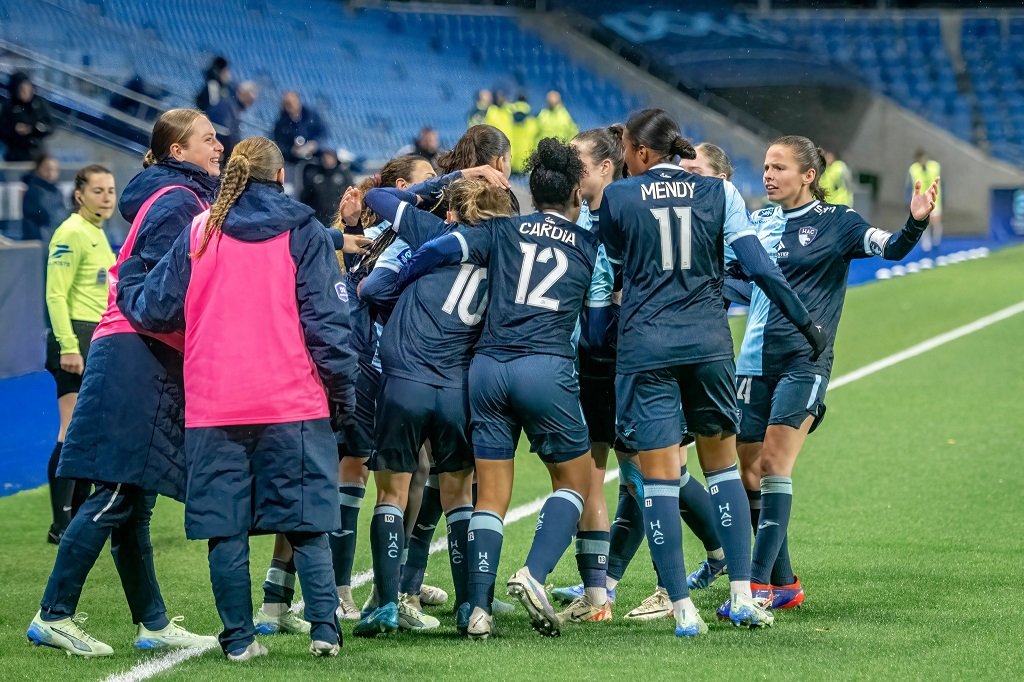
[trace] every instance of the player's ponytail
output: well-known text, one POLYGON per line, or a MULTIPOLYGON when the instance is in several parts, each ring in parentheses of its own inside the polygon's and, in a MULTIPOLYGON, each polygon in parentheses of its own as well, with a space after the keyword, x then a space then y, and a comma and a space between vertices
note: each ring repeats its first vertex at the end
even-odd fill
POLYGON ((825 191, 820 185, 820 179, 825 170, 825 154, 823 148, 816 146, 808 137, 793 135, 786 135, 778 138, 771 143, 772 147, 777 145, 789 147, 798 163, 801 174, 813 169, 815 173, 809 186, 809 190, 814 198, 820 201, 825 201, 825 191))
POLYGON ((729 158, 722 148, 712 143, 705 142, 697 145, 695 149, 704 155, 708 162, 708 164, 715 175, 724 175, 726 180, 731 180, 734 170, 729 158))
POLYGON ((200 247, 191 255, 194 260, 198 260, 204 253, 212 236, 221 230, 228 214, 251 180, 262 182, 272 182, 276 180, 279 170, 284 167, 284 158, 276 144, 267 138, 258 136, 244 139, 235 147, 227 164, 216 201, 211 208, 200 247))
POLYGON ((692 144, 682 136, 679 128, 675 121, 662 109, 648 108, 634 114, 627 122, 625 128, 634 144, 646 147, 657 157, 668 160, 678 157, 685 159, 695 159, 696 153, 692 144))
POLYGON ((492 126, 482 124, 470 127, 463 135, 452 149, 439 157, 437 161, 439 172, 445 174, 478 166, 493 163, 495 159, 503 158, 512 151, 509 139, 503 132, 492 126))
POLYGON ((552 209, 563 210, 571 204, 573 194, 578 188, 584 172, 584 166, 577 150, 572 146, 561 142, 554 138, 545 138, 539 141, 537 149, 529 159, 527 166, 530 170, 529 184, 534 204, 537 210, 552 209))

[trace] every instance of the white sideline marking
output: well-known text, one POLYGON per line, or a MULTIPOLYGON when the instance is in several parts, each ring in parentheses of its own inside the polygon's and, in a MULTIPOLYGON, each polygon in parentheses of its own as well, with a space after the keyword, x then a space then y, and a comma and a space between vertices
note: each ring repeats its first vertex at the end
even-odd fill
MULTIPOLYGON (((859 380, 1004 320, 1024 312, 1024 300, 972 322, 926 340, 832 380, 828 387, 829 391, 859 380)), ((205 649, 187 649, 174 651, 152 659, 129 670, 106 678, 103 682, 137 682, 148 679, 206 651, 205 649)), ((547 498, 546 495, 520 506, 510 509, 505 518, 505 526, 515 523, 538 512, 547 498)), ((372 581, 372 570, 367 570, 354 575, 352 581, 352 588, 360 587, 372 581)), ((446 550, 448 541, 444 538, 431 543, 430 554, 446 550)), ((616 480, 619 475, 617 468, 606 472, 605 483, 616 480)))

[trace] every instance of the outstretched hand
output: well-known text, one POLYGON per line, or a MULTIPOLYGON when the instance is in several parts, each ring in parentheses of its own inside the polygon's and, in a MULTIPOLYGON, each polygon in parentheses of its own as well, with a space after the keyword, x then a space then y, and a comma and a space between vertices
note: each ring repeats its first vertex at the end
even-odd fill
POLYGON ((467 178, 473 177, 483 179, 493 185, 504 188, 510 188, 511 186, 508 180, 503 173, 488 165, 483 165, 471 168, 462 170, 462 177, 467 178))
POLYGON ((919 222, 927 219, 935 208, 939 189, 940 178, 937 176, 926 192, 922 193, 922 184, 919 180, 915 182, 913 195, 911 200, 910 211, 913 218, 919 222))
POLYGON ((361 214, 363 210, 363 199, 362 192, 354 186, 347 188, 339 204, 339 213, 344 224, 350 227, 357 225, 361 214))

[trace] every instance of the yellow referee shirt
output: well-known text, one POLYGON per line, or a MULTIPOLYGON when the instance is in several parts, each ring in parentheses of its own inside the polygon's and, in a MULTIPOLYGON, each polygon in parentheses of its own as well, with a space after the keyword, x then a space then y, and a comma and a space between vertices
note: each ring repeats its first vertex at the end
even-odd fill
POLYGON ((99 323, 107 304, 107 270, 117 261, 104 231, 75 212, 57 228, 50 242, 47 266, 46 299, 51 325, 62 354, 76 354, 80 352, 78 340, 72 328, 71 320, 99 323))

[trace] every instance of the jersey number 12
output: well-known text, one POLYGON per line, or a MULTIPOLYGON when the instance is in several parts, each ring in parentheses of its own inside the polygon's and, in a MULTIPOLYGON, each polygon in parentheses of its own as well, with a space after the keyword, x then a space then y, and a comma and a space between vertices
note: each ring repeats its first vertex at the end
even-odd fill
POLYGON ((690 207, 675 207, 673 208, 664 208, 650 209, 659 224, 661 255, 663 270, 672 270, 675 263, 672 235, 673 231, 673 215, 675 216, 679 238, 679 269, 688 270, 691 266, 691 242, 692 234, 691 225, 692 211, 690 207))
POLYGON ((524 304, 554 311, 559 309, 560 302, 556 299, 545 297, 544 294, 568 271, 568 260, 564 252, 557 248, 549 247, 544 248, 538 255, 538 248, 537 244, 521 242, 520 247, 523 254, 523 262, 515 300, 516 304, 524 304), (539 282, 533 290, 529 290, 530 279, 535 262, 546 263, 554 257, 555 265, 551 272, 539 282))

